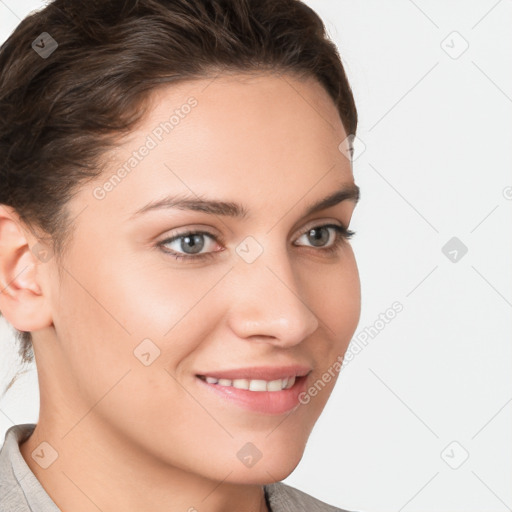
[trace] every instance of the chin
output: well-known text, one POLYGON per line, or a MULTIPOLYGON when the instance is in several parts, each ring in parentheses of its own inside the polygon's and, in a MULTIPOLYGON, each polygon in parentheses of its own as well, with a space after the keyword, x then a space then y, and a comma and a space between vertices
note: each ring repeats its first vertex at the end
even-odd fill
POLYGON ((273 449, 269 446, 265 453, 262 453, 261 458, 255 461, 248 461, 245 465, 242 461, 234 466, 231 462, 226 465, 226 473, 223 474, 220 479, 225 478, 227 471, 232 471, 226 480, 232 483, 258 485, 264 485, 280 481, 288 477, 295 469, 302 458, 304 451, 304 446, 297 446, 294 450, 286 449, 273 449))
MULTIPOLYGON (((266 485, 283 480, 289 476, 295 469, 298 463, 297 464, 287 465, 283 465, 268 467, 262 467, 258 469, 255 467, 245 470, 241 469, 233 472, 226 480, 227 481, 235 484, 260 485, 266 485)), ((221 481, 223 478, 219 478, 221 481)))

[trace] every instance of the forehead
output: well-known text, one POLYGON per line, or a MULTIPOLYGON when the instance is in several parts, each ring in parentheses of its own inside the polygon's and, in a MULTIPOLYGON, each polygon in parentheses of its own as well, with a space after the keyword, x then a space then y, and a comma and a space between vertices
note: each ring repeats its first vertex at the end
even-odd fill
POLYGON ((149 110, 141 124, 118 146, 107 154, 108 165, 106 171, 88 188, 89 202, 93 186, 108 189, 100 205, 129 216, 143 204, 169 193, 207 194, 221 199, 242 197, 255 203, 296 202, 311 191, 308 202, 325 195, 340 184, 353 181, 350 162, 338 147, 347 136, 334 103, 321 85, 315 79, 299 79, 291 75, 264 74, 252 75, 234 74, 189 81, 160 88, 152 94, 149 110))
MULTIPOLYGON (((143 121, 131 135, 132 140, 140 142, 150 133, 159 146, 163 145, 176 153, 182 147, 186 152, 192 144, 196 150, 208 151, 216 148, 232 155, 238 152, 243 156, 253 154, 256 144, 260 145, 257 152, 275 156, 283 151, 290 160, 304 148, 314 152, 321 146, 331 154, 326 157, 338 156, 338 144, 347 137, 333 101, 323 87, 312 77, 300 79, 293 75, 256 73, 250 74, 237 74, 233 73, 190 81, 159 88, 151 96, 150 108, 143 121)), ((128 144, 119 148, 119 154, 127 154, 133 145, 128 144)), ((217 149, 211 156, 223 154, 217 149)))

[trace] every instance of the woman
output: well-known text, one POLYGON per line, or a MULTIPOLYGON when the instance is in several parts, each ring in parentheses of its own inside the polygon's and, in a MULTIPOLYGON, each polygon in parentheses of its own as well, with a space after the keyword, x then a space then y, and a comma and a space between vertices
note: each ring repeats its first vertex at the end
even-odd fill
POLYGON ((1 312, 18 334, 24 359, 36 358, 40 393, 39 422, 13 426, 7 432, 0 459, 0 508, 4 511, 246 511, 339 510, 281 482, 299 463, 310 433, 333 388, 346 350, 360 317, 360 284, 348 227, 359 196, 350 161, 351 137, 357 129, 357 110, 340 59, 317 14, 297 0, 260 1, 144 0, 102 2, 57 0, 23 20, 0 50, 0 244, 1 312))

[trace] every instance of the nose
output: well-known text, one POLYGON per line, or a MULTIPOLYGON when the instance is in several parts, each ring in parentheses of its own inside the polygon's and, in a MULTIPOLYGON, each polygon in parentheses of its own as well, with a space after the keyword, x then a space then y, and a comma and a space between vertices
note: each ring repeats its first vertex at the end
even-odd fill
POLYGON ((273 257, 264 252, 256 261, 250 264, 240 261, 231 272, 229 290, 226 290, 231 304, 228 321, 230 327, 239 338, 268 343, 284 348, 291 347, 298 344, 317 330, 320 322, 314 310, 318 304, 309 304, 303 294, 304 290, 298 281, 298 277, 285 254, 273 257))

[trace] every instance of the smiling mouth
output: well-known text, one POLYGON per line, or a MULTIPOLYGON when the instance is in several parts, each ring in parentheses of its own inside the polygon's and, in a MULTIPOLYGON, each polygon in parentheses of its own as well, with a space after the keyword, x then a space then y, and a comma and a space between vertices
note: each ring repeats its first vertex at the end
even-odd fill
POLYGON ((255 413, 267 415, 279 415, 287 413, 297 408, 300 404, 299 395, 306 390, 307 381, 312 371, 310 367, 298 365, 291 365, 284 367, 258 367, 223 370, 209 370, 195 376, 200 387, 209 393, 213 400, 220 400, 224 403, 255 413))
POLYGON ((305 378, 297 376, 285 377, 269 381, 260 379, 228 379, 218 378, 202 375, 197 375, 198 378, 210 384, 222 387, 228 387, 257 392, 273 392, 285 390, 292 388, 297 380, 305 378))

